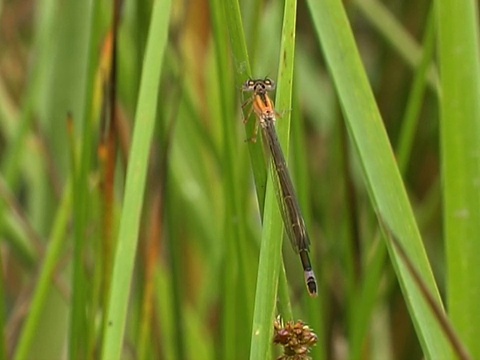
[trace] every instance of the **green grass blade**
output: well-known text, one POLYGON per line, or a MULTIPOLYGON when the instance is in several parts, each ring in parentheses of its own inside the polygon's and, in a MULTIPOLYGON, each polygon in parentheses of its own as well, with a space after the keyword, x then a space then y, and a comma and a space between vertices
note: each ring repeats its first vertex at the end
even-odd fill
MULTIPOLYGON (((267 187, 260 254, 252 331, 252 339, 250 359, 268 359, 271 355, 270 351, 273 333, 273 321, 275 317, 275 307, 277 295, 278 281, 280 273, 281 255, 283 232, 283 223, 277 202, 273 183, 269 181, 267 187)), ((287 110, 291 108, 292 98, 295 40, 296 9, 297 5, 296 0, 287 0, 285 3, 281 45, 276 107, 277 111, 287 110)), ((290 119, 290 111, 286 111, 277 127, 279 139, 283 145, 283 150, 286 157, 288 156, 288 143, 290 119)))
POLYGON ((70 215, 72 202, 71 183, 68 183, 63 195, 55 221, 49 243, 32 300, 29 312, 22 330, 15 354, 14 359, 17 360, 28 359, 31 343, 37 329, 38 323, 43 310, 52 281, 54 273, 66 236, 66 231, 70 215))
POLYGON ((107 326, 103 335, 104 340, 102 354, 102 359, 120 359, 127 313, 128 302, 140 222, 148 164, 150 146, 153 134, 157 106, 158 92, 163 56, 166 46, 170 13, 171 1, 156 1, 153 7, 143 69, 137 108, 131 153, 126 179, 124 203, 122 211, 120 228, 112 278, 112 289, 109 300, 107 314, 107 326))
POLYGON ((480 229, 479 225, 480 213, 479 181, 480 177, 480 70, 478 6, 476 2, 467 0, 440 0, 436 2, 437 8, 439 54, 442 88, 441 113, 441 141, 444 211, 444 219, 448 275, 448 297, 449 311, 460 336, 466 344, 474 358, 480 358, 480 343, 478 339, 478 326, 480 319, 478 304, 480 297, 480 271, 478 267, 478 255, 480 251, 480 229))
MULTIPOLYGON (((337 0, 313 1, 308 1, 316 30, 320 39, 332 77, 333 77, 346 119, 349 131, 362 165, 371 200, 376 212, 381 216, 399 239, 414 263, 418 266, 435 298, 441 303, 441 301, 410 205, 394 158, 392 150, 370 87, 341 1, 337 0)), ((450 353, 450 346, 412 278, 394 250, 389 247, 392 262, 395 268, 401 287, 421 344, 425 353, 428 358, 443 358, 450 353)))

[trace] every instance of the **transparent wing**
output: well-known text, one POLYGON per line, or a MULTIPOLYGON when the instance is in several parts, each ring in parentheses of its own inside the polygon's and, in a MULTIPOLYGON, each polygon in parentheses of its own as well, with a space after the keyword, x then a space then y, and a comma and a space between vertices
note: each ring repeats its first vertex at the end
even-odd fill
POLYGON ((276 132, 274 123, 276 118, 271 117, 264 118, 261 124, 265 145, 269 151, 271 172, 278 203, 281 211, 285 229, 293 248, 297 253, 303 250, 308 250, 310 242, 292 182, 289 173, 283 152, 280 145, 276 132))

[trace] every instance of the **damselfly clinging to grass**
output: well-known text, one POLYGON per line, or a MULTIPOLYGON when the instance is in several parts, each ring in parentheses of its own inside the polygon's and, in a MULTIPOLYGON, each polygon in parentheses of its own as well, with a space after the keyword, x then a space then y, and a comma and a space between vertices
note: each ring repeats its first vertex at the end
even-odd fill
POLYGON ((258 119, 267 148, 268 147, 272 163, 272 177, 275 184, 275 189, 285 228, 293 247, 299 255, 304 271, 305 280, 308 292, 312 296, 316 296, 318 287, 314 272, 311 263, 309 255, 309 245, 310 243, 305 224, 288 170, 284 155, 279 142, 275 129, 276 113, 273 103, 267 93, 275 89, 275 85, 273 81, 267 78, 265 79, 251 79, 245 82, 242 88, 243 92, 252 92, 252 107, 258 119))

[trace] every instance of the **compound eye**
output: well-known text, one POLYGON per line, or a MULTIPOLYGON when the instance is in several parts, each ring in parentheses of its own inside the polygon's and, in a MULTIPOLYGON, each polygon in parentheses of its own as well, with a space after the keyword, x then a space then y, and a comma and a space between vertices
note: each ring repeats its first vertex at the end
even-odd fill
POLYGON ((272 90, 275 88, 275 84, 274 81, 268 78, 266 78, 264 79, 264 83, 266 86, 268 91, 272 90))

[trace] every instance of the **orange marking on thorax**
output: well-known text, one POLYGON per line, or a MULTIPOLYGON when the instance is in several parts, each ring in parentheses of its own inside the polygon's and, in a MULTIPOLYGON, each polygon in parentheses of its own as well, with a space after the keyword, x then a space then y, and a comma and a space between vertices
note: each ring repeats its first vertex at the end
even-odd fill
POLYGON ((254 100, 253 105, 255 113, 261 118, 268 116, 270 117, 275 114, 275 112, 273 103, 266 93, 256 93, 254 96, 254 100))

